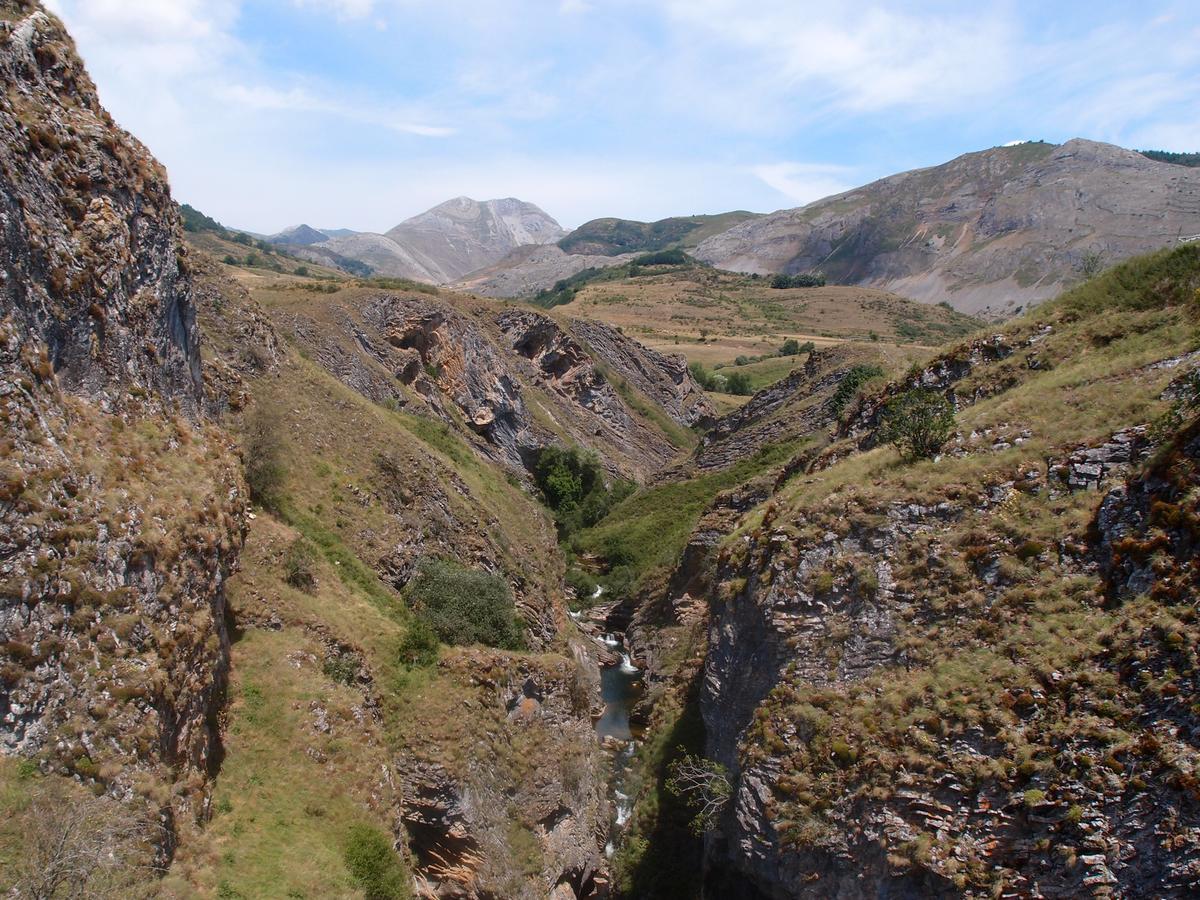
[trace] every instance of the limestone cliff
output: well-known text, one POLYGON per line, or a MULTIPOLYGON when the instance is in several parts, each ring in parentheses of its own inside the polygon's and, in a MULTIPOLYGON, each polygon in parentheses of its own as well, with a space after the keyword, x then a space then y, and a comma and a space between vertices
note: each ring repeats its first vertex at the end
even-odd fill
POLYGON ((0 750, 35 760, 43 771, 67 774, 124 799, 144 798, 160 814, 162 851, 169 856, 176 814, 203 815, 206 780, 218 754, 215 718, 229 661, 223 583, 236 562, 245 507, 239 460, 229 437, 199 417, 204 402, 192 273, 164 172, 142 146, 116 127, 105 112, 65 30, 38 3, 0 3, 0 361, 0 414, 5 422, 0 464, 0 750))

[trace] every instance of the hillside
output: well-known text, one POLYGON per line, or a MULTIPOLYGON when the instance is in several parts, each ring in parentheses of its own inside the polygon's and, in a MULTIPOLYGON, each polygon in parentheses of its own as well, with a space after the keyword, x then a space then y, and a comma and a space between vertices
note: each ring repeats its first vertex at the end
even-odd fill
MULTIPOLYGON (((348 900, 790 900, 794 898, 1193 898, 1200 888, 1200 241, 1130 258, 999 325, 871 287, 737 274, 698 263, 679 246, 614 256, 559 278, 525 301, 494 299, 400 277, 357 277, 292 256, 335 241, 402 246, 387 236, 343 234, 285 247, 226 227, 172 197, 164 168, 107 114, 64 26, 35 0, 0 0, 0 803, 0 895, 33 898, 344 898, 348 900)), ((407 224, 435 251, 438 233, 461 264, 521 242, 519 262, 562 266, 553 227, 528 203, 457 200, 407 224)), ((1064 164, 1062 148, 1026 144, 991 158, 997 189, 1064 164)), ((1128 160, 1133 191, 1142 166, 1189 168, 1128 160)))
POLYGON ((1142 154, 1078 138, 1062 145, 1029 143, 966 154, 940 166, 895 175, 845 193, 738 225, 699 244, 694 255, 722 269, 760 273, 821 271, 833 282, 876 287, 927 302, 947 301, 961 311, 999 318, 1047 299, 1096 270, 1137 254, 1175 244, 1181 238, 1200 234, 1200 175, 1195 170, 1149 159, 1142 154))
MULTIPOLYGON (((1197 458, 1200 250, 1189 247, 1134 260, 989 335, 949 347, 900 375, 895 368, 846 392, 811 386, 790 399, 807 430, 763 449, 794 447, 793 457, 711 500, 658 576, 649 568, 624 604, 635 659, 649 668, 650 691, 642 713, 650 729, 631 784, 640 794, 617 870, 618 886, 638 897, 696 896, 700 871, 708 894, 753 898, 852 896, 1191 896, 1200 884, 1195 690, 1197 458), (957 411, 948 442, 934 459, 905 459, 877 437, 888 406, 918 387, 946 398, 957 411), (667 782, 679 745, 705 758, 710 805, 703 843, 687 838, 688 820, 698 813, 667 782)), ((649 496, 713 482, 714 474, 702 474, 633 496, 580 540, 583 545, 641 563, 621 550, 653 514, 649 496)), ((759 412, 721 425, 731 442, 741 443, 764 419, 759 412)), ((770 408, 769 391, 751 403, 770 408)))
POLYGON ((626 268, 602 270, 582 278, 561 296, 570 301, 554 308, 567 316, 598 320, 620 328, 646 345, 666 352, 678 352, 706 365, 732 364, 738 356, 755 357, 773 353, 789 338, 824 346, 848 340, 933 346, 981 327, 980 321, 942 306, 920 304, 883 291, 834 285, 814 288, 772 288, 769 279, 734 274, 692 264, 677 266, 640 266, 633 276, 626 268))
POLYGON ((708 237, 719 234, 740 223, 757 218, 757 214, 741 211, 722 214, 686 217, 673 217, 649 223, 615 218, 595 219, 583 224, 558 241, 558 246, 569 254, 615 256, 626 253, 644 253, 674 248, 691 250, 708 237))

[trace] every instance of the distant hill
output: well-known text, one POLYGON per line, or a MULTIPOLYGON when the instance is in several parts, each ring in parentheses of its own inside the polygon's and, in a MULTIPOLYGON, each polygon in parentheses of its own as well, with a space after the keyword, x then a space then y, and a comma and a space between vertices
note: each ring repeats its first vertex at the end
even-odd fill
POLYGON ((304 224, 285 229, 285 230, 268 238, 271 243, 292 246, 306 246, 326 241, 331 237, 326 233, 304 224))
POLYGON ((402 222, 385 234, 362 233, 345 230, 322 232, 301 225, 273 238, 277 243, 302 246, 296 251, 307 259, 349 270, 364 267, 379 276, 398 277, 442 285, 497 263, 521 246, 551 245, 565 234, 560 225, 536 205, 513 198, 479 201, 460 196, 402 222))
POLYGON ((641 253, 673 248, 692 249, 706 238, 724 231, 738 224, 759 217, 743 210, 715 215, 706 215, 687 217, 673 217, 649 223, 617 218, 601 218, 587 222, 558 241, 558 246, 568 253, 613 256, 625 253, 641 253))
POLYGON ((1046 299, 1101 268, 1200 233, 1200 171, 1156 161, 1140 153, 1077 138, 1062 145, 1027 143, 966 154, 940 166, 902 173, 808 205, 748 221, 701 242, 694 255, 720 268, 759 274, 821 270, 832 282, 876 286, 922 301, 947 301, 960 310, 998 317, 1046 299))
POLYGON ((1143 156, 1156 161, 1189 167, 1200 167, 1200 153, 1186 153, 1152 150, 1139 151, 1143 156))

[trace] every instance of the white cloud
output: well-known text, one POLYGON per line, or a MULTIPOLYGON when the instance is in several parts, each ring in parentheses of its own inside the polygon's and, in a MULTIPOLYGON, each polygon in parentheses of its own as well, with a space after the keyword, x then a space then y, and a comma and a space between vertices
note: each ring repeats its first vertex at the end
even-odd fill
POLYGON ((301 88, 279 89, 261 85, 250 86, 238 84, 217 86, 218 93, 230 101, 252 110, 293 112, 323 114, 350 121, 383 127, 397 132, 424 137, 447 137, 457 133, 454 128, 422 122, 404 111, 356 105, 343 99, 335 100, 322 99, 301 88))
POLYGON ((375 0, 292 0, 297 7, 314 9, 332 12, 339 20, 355 20, 365 18, 373 13, 376 7, 375 0))
POLYGON ((953 16, 926 9, 913 14, 878 7, 785 0, 760 0, 752 5, 732 0, 664 0, 665 13, 685 37, 676 43, 691 50, 682 54, 689 78, 698 75, 707 88, 717 75, 728 83, 725 93, 730 103, 742 103, 759 115, 767 108, 792 107, 803 117, 838 109, 865 113, 899 107, 920 110, 948 110, 1002 88, 1014 79, 1015 31, 1010 21, 999 15, 974 12, 971 16, 953 16))
POLYGON ((803 205, 828 196, 844 192, 855 185, 850 169, 840 166, 787 162, 770 164, 763 164, 752 167, 750 171, 765 184, 796 205, 803 205))

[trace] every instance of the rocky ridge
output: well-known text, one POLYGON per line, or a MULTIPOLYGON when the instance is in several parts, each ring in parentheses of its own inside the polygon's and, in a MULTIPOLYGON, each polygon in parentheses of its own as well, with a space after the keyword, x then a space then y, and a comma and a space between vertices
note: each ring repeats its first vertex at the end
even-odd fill
POLYGON ((1138 153, 1101 143, 1076 138, 1061 145, 1030 143, 967 154, 940 166, 898 174, 839 195, 743 223, 700 243, 695 256, 723 269, 761 273, 823 271, 832 281, 875 286, 926 302, 948 301, 961 311, 999 317, 1050 298, 1083 277, 1081 273, 1200 234, 1200 175, 1193 169, 1153 161, 1138 153))

